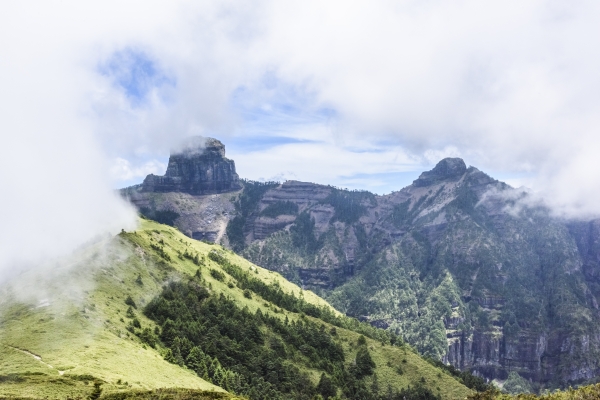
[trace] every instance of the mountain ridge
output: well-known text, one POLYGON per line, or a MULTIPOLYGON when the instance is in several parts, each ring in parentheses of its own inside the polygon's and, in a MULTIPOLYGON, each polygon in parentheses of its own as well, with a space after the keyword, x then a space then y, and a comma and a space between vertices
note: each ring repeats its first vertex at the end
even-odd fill
POLYGON ((349 191, 305 182, 261 183, 244 181, 242 190, 204 197, 178 193, 140 193, 134 187, 121 192, 141 209, 150 214, 167 210, 177 216, 171 222, 189 236, 207 238, 224 244, 261 266, 278 271, 299 284, 315 290, 343 312, 396 332, 422 352, 501 383, 514 370, 542 388, 594 380, 600 371, 595 355, 600 350, 600 338, 594 333, 600 324, 598 305, 599 286, 597 257, 600 234, 595 221, 577 222, 554 218, 549 209, 522 202, 529 194, 496 180, 474 167, 467 167, 462 160, 448 158, 419 176, 412 185, 383 196, 363 191, 349 191), (197 209, 202 209, 201 223, 192 222, 198 217, 197 209), (212 236, 203 234, 203 229, 219 231, 212 236))

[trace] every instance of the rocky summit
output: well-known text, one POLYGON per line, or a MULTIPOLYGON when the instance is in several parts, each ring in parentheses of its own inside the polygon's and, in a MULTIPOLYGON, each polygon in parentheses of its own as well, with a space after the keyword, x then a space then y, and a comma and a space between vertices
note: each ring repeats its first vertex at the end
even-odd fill
POLYGON ((421 187, 422 186, 429 186, 437 182, 445 180, 457 180, 461 178, 467 169, 466 165, 462 159, 458 158, 445 158, 438 163, 435 168, 430 171, 423 172, 418 179, 413 182, 413 186, 421 187))
POLYGON ((278 272, 325 297, 342 312, 399 334, 422 353, 502 384, 511 373, 517 373, 541 389, 591 381, 600 376, 600 262, 600 221, 570 221, 555 218, 549 209, 527 201, 528 194, 496 180, 458 158, 445 158, 406 188, 381 196, 364 191, 349 191, 306 182, 264 183, 243 181, 241 191, 226 194, 192 196, 186 193, 161 193, 139 192, 130 199, 149 216, 170 212, 171 223, 190 236, 219 242, 259 265, 278 272))
POLYGON ((235 164, 233 160, 225 158, 225 146, 218 140, 212 138, 194 137, 189 139, 178 149, 172 152, 165 176, 148 175, 142 184, 141 191, 146 192, 180 192, 198 195, 220 193, 232 191, 240 189, 239 177, 235 169, 235 164))

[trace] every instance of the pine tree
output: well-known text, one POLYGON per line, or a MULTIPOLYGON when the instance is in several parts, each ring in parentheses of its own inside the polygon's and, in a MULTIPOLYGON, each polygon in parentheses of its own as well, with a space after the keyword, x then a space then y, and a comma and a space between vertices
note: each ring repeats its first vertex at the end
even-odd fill
POLYGON ((217 370, 221 368, 221 365, 217 358, 213 358, 210 363, 206 363, 208 364, 208 375, 214 383, 214 378, 216 374, 217 370))
POLYGON ((186 365, 197 373, 198 376, 205 380, 209 380, 207 363, 206 362, 207 357, 203 351, 198 347, 196 346, 191 349, 189 354, 186 359, 186 365))
POLYGON ((318 384, 316 389, 318 393, 320 393, 323 397, 323 399, 327 399, 331 397, 335 397, 337 390, 331 379, 324 373, 322 373, 318 384))
POLYGON ((373 374, 374 370, 376 366, 370 355, 370 354, 366 346, 361 346, 357 352, 356 361, 356 366, 357 374, 358 378, 373 374))

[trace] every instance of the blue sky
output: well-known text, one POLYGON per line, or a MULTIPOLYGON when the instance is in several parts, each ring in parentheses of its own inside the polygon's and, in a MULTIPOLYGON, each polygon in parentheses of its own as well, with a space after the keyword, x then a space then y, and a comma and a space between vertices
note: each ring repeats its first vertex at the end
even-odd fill
MULTIPOLYGON (((335 108, 318 104, 314 94, 304 88, 284 83, 271 71, 266 73, 253 87, 241 86, 232 91, 228 101, 229 112, 238 120, 234 129, 224 134, 217 132, 203 134, 218 138, 225 143, 228 156, 234 159, 244 158, 238 167, 238 172, 242 178, 257 180, 274 180, 299 179, 351 189, 367 190, 380 194, 390 193, 409 185, 424 171, 430 169, 444 156, 456 156, 453 151, 427 158, 416 158, 396 164, 392 160, 375 172, 356 172, 358 168, 339 169, 333 174, 305 174, 301 165, 296 165, 292 168, 271 163, 265 166, 260 163, 264 156, 285 146, 293 156, 293 147, 297 147, 299 152, 307 149, 333 145, 337 149, 355 158, 357 163, 379 156, 388 157, 390 152, 403 151, 401 142, 383 136, 375 140, 360 140, 349 143, 337 142, 331 130, 338 122, 339 115, 335 108), (254 168, 259 164, 263 168, 254 168)), ((159 66, 157 61, 144 52, 128 48, 113 53, 98 68, 99 74, 106 78, 115 89, 123 94, 133 110, 151 107, 150 96, 156 96, 168 107, 173 105, 164 93, 164 89, 177 89, 177 79, 159 66)), ((115 183, 115 187, 123 187, 140 183, 147 173, 163 174, 168 161, 168 150, 164 148, 157 152, 129 155, 139 167, 132 167, 127 159, 127 173, 115 183)), ((492 170, 490 174, 497 178, 519 186, 521 179, 530 177, 527 173, 496 172, 492 170)))
MULTIPOLYGON (((176 79, 160 68, 155 61, 142 51, 131 48, 125 48, 125 49, 114 52, 109 58, 98 66, 98 72, 102 75, 108 78, 113 85, 124 93, 133 107, 143 107, 146 103, 150 94, 166 85, 172 87, 176 87, 176 79)), ((168 101, 163 98, 162 101, 168 101)))

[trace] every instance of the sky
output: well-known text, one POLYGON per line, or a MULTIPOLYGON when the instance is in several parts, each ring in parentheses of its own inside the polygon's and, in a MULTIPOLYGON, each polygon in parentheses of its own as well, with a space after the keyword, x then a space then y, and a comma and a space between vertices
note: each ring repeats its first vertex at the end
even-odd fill
POLYGON ((203 135, 221 139, 241 178, 260 180, 296 179, 385 194, 402 188, 442 158, 453 156, 515 186, 525 185, 544 198, 558 215, 588 218, 600 214, 600 130, 600 3, 592 1, 381 1, 113 1, 14 1, 4 4, 0 19, 0 120, 1 138, 0 177, 3 187, 0 203, 0 272, 17 263, 56 256, 100 234, 135 226, 133 210, 114 194, 114 189, 141 182, 147 173, 164 174, 170 148, 188 136, 203 135))

